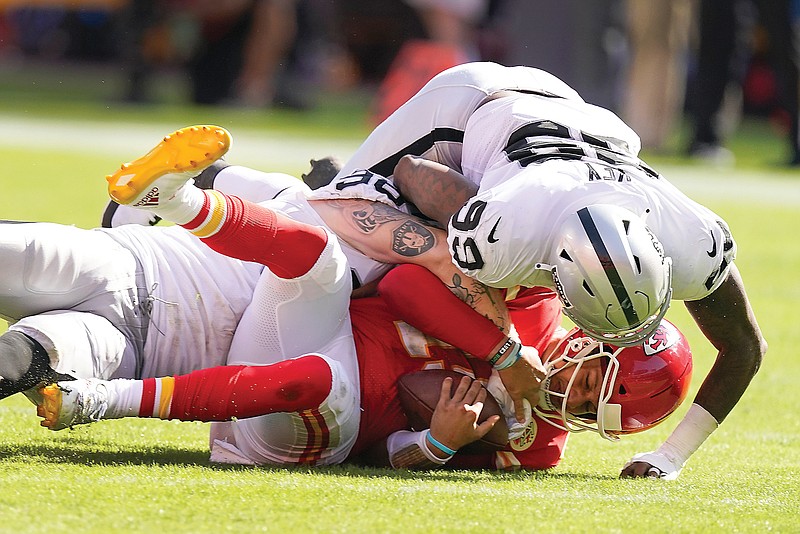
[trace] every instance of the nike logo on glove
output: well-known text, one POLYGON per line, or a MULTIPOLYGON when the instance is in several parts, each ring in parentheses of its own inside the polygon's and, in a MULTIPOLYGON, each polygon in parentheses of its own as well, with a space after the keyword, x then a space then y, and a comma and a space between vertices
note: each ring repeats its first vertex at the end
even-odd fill
POLYGON ((487 240, 490 243, 494 243, 500 240, 496 238, 494 234, 497 229, 499 223, 502 218, 501 216, 496 222, 488 235, 487 240))

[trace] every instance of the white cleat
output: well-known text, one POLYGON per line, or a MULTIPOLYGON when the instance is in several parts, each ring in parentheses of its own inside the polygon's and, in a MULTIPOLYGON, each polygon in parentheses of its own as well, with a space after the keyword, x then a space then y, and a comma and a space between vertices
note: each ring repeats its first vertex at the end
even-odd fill
POLYGON ((55 431, 83 424, 91 423, 101 420, 106 412, 108 407, 109 394, 104 381, 97 379, 83 379, 72 381, 66 381, 42 387, 39 391, 43 399, 37 408, 37 415, 43 418, 40 425, 55 431))

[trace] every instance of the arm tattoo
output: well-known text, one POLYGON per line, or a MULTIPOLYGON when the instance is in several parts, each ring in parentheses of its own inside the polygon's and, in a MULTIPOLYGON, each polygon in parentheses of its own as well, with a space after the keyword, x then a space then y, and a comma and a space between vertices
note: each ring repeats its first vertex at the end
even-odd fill
POLYGON ((455 211, 463 205, 466 201, 477 193, 477 186, 473 186, 471 182, 462 181, 458 182, 454 181, 443 181, 440 174, 436 173, 430 169, 426 169, 417 176, 416 190, 420 196, 426 203, 430 203, 441 204, 445 198, 452 203, 450 211, 455 211))
POLYGON ((373 202, 359 203, 361 205, 352 206, 348 206, 351 218, 355 225, 362 233, 367 234, 372 233, 384 224, 395 221, 405 219, 408 215, 385 205, 373 202))
POLYGON ((408 220, 393 231, 392 240, 392 250, 398 254, 405 257, 412 257, 417 256, 431 249, 435 244, 435 238, 431 231, 421 224, 413 220, 408 220))
POLYGON ((464 285, 464 279, 458 274, 452 275, 452 285, 447 285, 448 289, 453 293, 461 300, 477 311, 477 304, 482 298, 486 298, 491 304, 491 309, 497 311, 491 315, 484 313, 483 315, 497 326, 500 330, 505 330, 508 326, 504 313, 500 311, 505 309, 504 303, 497 299, 495 293, 486 286, 476 280, 468 278, 466 280, 471 283, 464 285))
POLYGON ((375 202, 358 202, 340 206, 348 213, 351 220, 359 231, 364 234, 370 234, 376 232, 381 226, 391 223, 402 221, 400 225, 392 231, 392 251, 404 257, 413 257, 418 256, 431 249, 435 246, 436 242, 435 236, 424 224, 410 216, 388 206, 375 202))
POLYGON ((418 158, 414 158, 395 171, 395 181, 403 195, 411 200, 425 215, 434 219, 444 227, 452 214, 465 204, 468 199, 477 193, 478 187, 456 171, 448 168, 444 165, 418 158))

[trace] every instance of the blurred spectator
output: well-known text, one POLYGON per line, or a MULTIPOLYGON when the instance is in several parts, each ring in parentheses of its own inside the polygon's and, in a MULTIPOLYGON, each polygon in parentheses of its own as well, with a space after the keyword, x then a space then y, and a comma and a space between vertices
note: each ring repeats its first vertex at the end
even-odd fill
POLYGON ((788 161, 789 165, 800 165, 800 146, 798 136, 798 48, 791 0, 700 0, 700 41, 695 86, 690 104, 694 120, 694 130, 689 150, 689 155, 718 163, 732 163, 733 156, 723 145, 725 134, 722 130, 720 117, 726 91, 731 85, 740 91, 748 68, 752 51, 753 30, 759 18, 768 39, 768 53, 775 77, 779 100, 788 120, 787 133, 790 149, 788 161))
POLYGON ((247 106, 260 107, 278 103, 296 107, 304 106, 293 96, 279 95, 279 76, 288 63, 288 58, 297 37, 297 0, 195 0, 187 4, 187 8, 199 21, 201 28, 201 39, 198 49, 189 66, 194 102, 202 104, 230 103, 247 106))
POLYGON ((451 47, 467 60, 472 61, 480 59, 475 38, 475 34, 477 26, 485 15, 488 7, 488 0, 404 0, 416 10, 424 24, 429 40, 439 44, 451 47))
POLYGON ((147 86, 151 76, 152 66, 146 52, 147 33, 155 28, 160 18, 155 0, 132 0, 123 10, 120 20, 118 32, 121 43, 121 58, 127 69, 129 76, 127 83, 127 91, 124 97, 125 101, 140 103, 148 100, 147 91, 147 86))
POLYGON ((113 27, 113 12, 102 6, 89 6, 77 9, 70 9, 57 3, 35 6, 20 3, 20 5, 11 4, 5 10, 6 23, 8 27, 4 32, 11 38, 15 39, 15 43, 3 43, 7 46, 14 45, 23 55, 41 57, 48 60, 75 59, 101 61, 113 58, 118 50, 112 35, 113 27))
POLYGON ((480 59, 476 34, 478 26, 487 12, 488 0, 405 0, 407 4, 414 8, 423 24, 426 34, 426 39, 409 39, 401 47, 379 89, 376 102, 376 108, 373 120, 377 124, 385 119, 437 74, 446 69, 466 62, 480 59))
POLYGON ((689 54, 689 41, 694 4, 693 0, 627 0, 627 30, 630 57, 620 116, 641 136, 643 148, 661 151, 673 130, 677 120, 682 116, 687 76, 687 62, 689 54))
POLYGON ((402 0, 371 0, 367 2, 360 0, 336 0, 336 20, 338 39, 346 53, 352 57, 352 63, 357 72, 357 76, 362 82, 371 85, 380 83, 403 44, 410 39, 425 39, 425 30, 415 11, 402 0))
POLYGON ((494 22, 498 31, 506 35, 505 56, 500 62, 509 65, 525 65, 543 69, 559 77, 581 94, 588 102, 615 110, 619 110, 621 74, 625 59, 624 0, 504 0, 500 6, 494 22))

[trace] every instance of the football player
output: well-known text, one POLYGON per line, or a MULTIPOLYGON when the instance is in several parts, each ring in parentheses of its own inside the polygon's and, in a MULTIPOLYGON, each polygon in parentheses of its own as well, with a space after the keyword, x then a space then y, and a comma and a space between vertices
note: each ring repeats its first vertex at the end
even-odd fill
POLYGON ((547 351, 546 392, 524 425, 516 423, 510 399, 489 362, 471 357, 447 344, 424 335, 410 325, 397 320, 390 309, 398 305, 422 323, 436 317, 440 337, 466 342, 476 354, 484 351, 479 340, 497 337, 497 329, 449 293, 430 272, 408 264, 391 271, 381 282, 381 294, 387 297, 354 299, 350 307, 359 380, 352 383, 342 369, 341 344, 321 351, 259 367, 235 365, 196 371, 188 375, 140 380, 96 380, 68 381, 44 388, 38 414, 44 418, 42 425, 54 430, 105 419, 132 417, 234 422, 212 426, 211 459, 216 462, 289 465, 294 464, 327 465, 347 460, 387 466, 423 469, 447 464, 457 468, 544 469, 557 465, 563 454, 568 430, 593 430, 609 438, 650 428, 668 416, 685 397, 691 374, 691 354, 681 332, 665 321, 644 346, 615 349, 586 337, 578 330, 554 335, 553 349, 547 351), (452 369, 477 380, 464 378, 452 395, 446 378, 429 429, 413 432, 397 396, 397 377, 422 369, 452 369), (483 436, 497 420, 496 416, 477 426, 476 419, 486 394, 479 384, 484 383, 499 402, 510 428, 509 443, 497 452, 453 455, 462 447, 483 436), (424 307, 407 300, 402 288, 415 285, 428 297, 424 307))
MULTIPOLYGON (((354 282, 361 286, 375 280, 395 264, 414 263, 425 267, 435 274, 466 302, 506 332, 509 328, 508 309, 499 290, 489 288, 465 276, 451 261, 443 230, 383 203, 367 199, 329 199, 310 202, 307 194, 295 190, 280 195, 271 203, 278 203, 279 210, 298 220, 325 226, 333 231, 352 267, 354 282)), ((110 196, 120 204, 133 206, 187 226, 201 236, 205 235, 206 227, 196 230, 195 225, 219 226, 226 208, 218 193, 208 194, 191 183, 195 176, 216 164, 221 153, 207 148, 219 143, 228 147, 230 135, 219 127, 187 127, 169 136, 148 154, 126 165, 108 178, 110 196), (204 202, 210 203, 210 221, 195 220, 204 202), (194 139, 191 144, 184 141, 190 137, 194 139)), ((514 399, 518 418, 524 420, 524 398, 536 403, 538 396, 535 368, 542 365, 534 350, 515 351, 515 359, 499 369, 501 378, 514 399)), ((227 167, 225 175, 231 177, 231 169, 227 167)))
MULTIPOLYGON (((323 228, 321 221, 293 195, 261 207, 212 191, 203 194, 198 203, 172 201, 162 213, 185 223, 192 233, 179 228, 149 229, 131 225, 109 230, 90 231, 43 223, 2 224, 0 235, 0 248, 8 261, 1 276, 0 311, 14 323, 0 339, 3 396, 29 389, 42 381, 67 377, 140 377, 180 373, 225 363, 267 364, 270 358, 284 358, 335 345, 331 350, 348 362, 340 373, 355 381, 347 303, 350 298, 351 271, 338 240, 323 228), (223 252, 234 245, 238 261, 206 250, 199 239, 223 252), (249 239, 256 230, 267 232, 256 240, 249 239), (256 256, 270 269, 251 263, 256 256)), ((197 162, 211 162, 228 149, 227 133, 210 128, 191 128, 177 132, 135 166, 138 174, 185 166, 195 171, 197 162)), ((483 353, 500 372, 518 363, 526 349, 494 327, 493 334, 475 354, 483 353)), ((533 296, 550 313, 541 313, 540 339, 560 321, 560 311, 549 295, 533 296)), ((358 273, 368 280, 370 264, 358 273)), ((126 164, 118 176, 134 171, 126 164)), ((157 190, 166 195, 166 189, 160 183, 157 190)))
MULTIPOLYGON (((184 129, 167 138, 146 156, 125 166, 109 179, 109 188, 116 199, 133 204, 156 205, 159 214, 182 225, 214 248, 244 260, 261 262, 270 267, 262 272, 253 294, 253 301, 242 316, 229 352, 228 364, 267 363, 311 351, 316 355, 296 359, 288 372, 272 382, 271 409, 282 411, 267 422, 261 418, 241 420, 213 433, 219 456, 246 457, 257 462, 339 462, 352 452, 359 423, 359 371, 378 374, 356 360, 353 332, 346 311, 349 287, 342 303, 342 280, 349 280, 347 265, 334 238, 321 227, 297 222, 305 218, 315 222, 313 210, 304 209, 303 199, 282 199, 281 213, 269 208, 277 203, 256 206, 215 191, 203 191, 186 182, 184 171, 192 173, 218 156, 230 143, 226 131, 206 127, 184 129), (300 451, 293 438, 310 427, 323 429, 305 442, 310 450, 300 451), (302 382, 319 376, 324 386, 307 388, 310 398, 295 391, 306 386, 302 382), (296 414, 298 404, 318 409, 312 414, 296 414), (305 307, 314 317, 301 314, 305 307), (303 328, 310 322, 314 329, 303 328)), ((582 370, 576 369, 569 381, 558 373, 554 390, 565 395, 565 412, 598 411, 600 394, 599 367, 588 365, 582 370), (595 378, 577 379, 580 374, 595 378)), ((485 321, 491 334, 480 341, 484 346, 468 350, 474 354, 487 353, 488 364, 498 371, 516 364, 522 346, 498 332, 492 323, 473 313, 468 320, 456 322, 457 334, 442 333, 441 338, 465 338, 464 325, 468 321, 485 321)), ((105 402, 75 386, 69 391, 78 392, 79 417, 63 421, 58 414, 49 418, 54 428, 100 417, 105 402)), ((235 405, 222 418, 247 415, 251 403, 245 402, 242 411, 235 405)), ((457 315, 438 310, 434 315, 451 318, 457 315)), ((550 306, 550 317, 558 317, 557 307, 550 306)), ((440 443, 428 433, 425 438, 433 444, 440 443)), ((156 413, 162 413, 167 404, 160 403, 156 413)), ((387 390, 383 383, 376 390, 384 394, 387 390)), ((169 395, 170 382, 160 392, 169 395)), ((434 283, 435 288, 448 294, 444 287, 434 283)), ((364 352, 379 361, 370 349, 364 352)), ((369 318, 379 315, 372 309, 369 318)), ((420 360, 411 360, 418 369, 420 360)), ((548 321, 552 329, 558 322, 548 321)), ((384 286, 384 294, 393 293, 384 286)))
POLYGON ((611 112, 586 103, 566 85, 535 69, 475 62, 450 69, 435 78, 376 129, 330 185, 315 192, 317 198, 356 196, 375 199, 410 212, 421 212, 448 228, 448 242, 455 262, 467 274, 492 287, 545 285, 558 291, 567 314, 592 338, 630 345, 653 333, 671 300, 682 300, 702 331, 717 351, 717 359, 684 420, 657 451, 636 456, 622 471, 622 476, 677 476, 685 462, 735 406, 758 369, 767 348, 734 261, 737 246, 724 219, 691 200, 638 158, 640 143, 637 135, 611 112))
MULTIPOLYGON (((42 380, 66 375, 80 377, 145 376, 183 372, 224 363, 234 331, 262 278, 262 266, 212 253, 197 239, 198 235, 211 244, 218 229, 199 228, 194 235, 179 229, 162 228, 149 232, 130 224, 115 229, 91 231, 47 223, 4 223, 0 226, 0 249, 6 262, 1 274, 0 305, 4 319, 14 322, 0 340, 0 390, 4 396, 30 388, 42 380), (163 356, 183 338, 187 342, 167 358, 163 356)), ((291 193, 286 201, 273 203, 272 239, 277 248, 268 264, 273 274, 286 272, 285 261, 297 261, 304 270, 311 267, 302 263, 314 244, 329 240, 313 210, 302 210, 302 200, 293 205, 291 193), (304 232, 305 241, 291 242, 303 217, 314 224, 315 232, 304 232), (289 249, 297 251, 286 257, 281 255, 289 249), (291 219, 277 209, 297 217, 291 219)), ((189 129, 175 135, 189 159, 194 149, 219 155, 218 138, 212 130, 189 129)), ((309 306, 303 312, 293 310, 302 300, 290 290, 291 302, 281 306, 287 317, 301 316, 321 326, 327 314, 324 307, 309 306)), ((224 221, 219 215, 235 199, 211 192, 204 201, 211 225, 224 221), (210 208, 211 199, 222 201, 210 208)), ((339 302, 349 302, 351 275, 335 271, 339 302)), ((359 278, 369 282, 375 262, 365 262, 354 267, 359 278)), ((297 353, 294 347, 280 346, 282 355, 297 353)), ((339 241, 332 238, 330 248, 339 251, 339 241)), ((168 143, 160 147, 168 153, 174 147, 168 143)), ((288 176, 294 185, 303 185, 288 176)), ((239 232, 246 237, 247 228, 239 232)))

